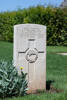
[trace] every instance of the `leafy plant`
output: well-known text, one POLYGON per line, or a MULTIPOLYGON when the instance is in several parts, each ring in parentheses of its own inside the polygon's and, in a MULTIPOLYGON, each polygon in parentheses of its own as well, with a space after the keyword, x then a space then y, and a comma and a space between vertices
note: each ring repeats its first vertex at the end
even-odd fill
POLYGON ((0 61, 0 97, 2 98, 16 96, 22 96, 26 94, 27 88, 26 74, 27 75, 26 73, 23 73, 23 71, 21 71, 21 75, 18 75, 18 73, 16 69, 12 64, 11 62, 0 61))
POLYGON ((46 25, 47 27, 47 45, 65 45, 66 47, 67 43, 67 8, 62 9, 58 8, 46 7, 46 8, 42 6, 38 6, 36 7, 31 7, 27 9, 22 9, 24 10, 19 9, 18 11, 8 12, 6 12, 0 13, 0 40, 9 41, 9 42, 13 42, 13 30, 14 30, 13 26, 17 24, 23 24, 30 23, 39 24, 46 25))

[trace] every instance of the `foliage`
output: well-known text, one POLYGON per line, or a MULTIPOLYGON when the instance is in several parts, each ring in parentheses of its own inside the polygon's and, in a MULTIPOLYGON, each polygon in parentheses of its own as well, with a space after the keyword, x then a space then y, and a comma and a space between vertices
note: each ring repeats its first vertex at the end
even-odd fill
POLYGON ((17 11, 12 12, 8 12, 0 13, 0 40, 4 40, 12 42, 13 40, 13 26, 16 24, 23 24, 30 23, 39 24, 46 25, 47 27, 47 45, 67 45, 67 26, 66 28, 67 22, 67 8, 63 9, 58 8, 54 8, 48 7, 46 8, 42 6, 39 6, 35 7, 29 7, 31 8, 21 10, 21 9, 17 11))
POLYGON ((18 76, 18 73, 14 66, 13 67, 12 63, 3 61, 0 61, 0 97, 2 98, 16 96, 22 96, 26 94, 27 88, 27 81, 25 80, 26 78, 26 73, 25 75, 22 71, 20 76, 19 74, 18 76))
MULTIPOLYGON (((47 46, 47 55, 46 60, 47 58, 46 62, 47 60, 46 65, 47 65, 46 69, 47 67, 46 72, 46 78, 48 82, 48 80, 51 81, 55 81, 50 84, 49 85, 49 86, 53 86, 55 90, 56 89, 60 91, 57 93, 54 91, 52 92, 48 91, 50 92, 46 91, 45 93, 35 94, 33 94, 27 95, 23 97, 19 97, 7 98, 3 99, 6 100, 67 100, 67 56, 58 55, 57 53, 62 52, 60 53, 65 52, 67 52, 67 47, 63 46, 47 46)), ((12 56, 13 56, 12 52, 13 48, 12 43, 6 42, 1 42, 0 40, 0 59, 11 60, 12 56), (11 55, 11 59, 10 57, 11 55)), ((2 100, 1 98, 0 100, 2 100)))

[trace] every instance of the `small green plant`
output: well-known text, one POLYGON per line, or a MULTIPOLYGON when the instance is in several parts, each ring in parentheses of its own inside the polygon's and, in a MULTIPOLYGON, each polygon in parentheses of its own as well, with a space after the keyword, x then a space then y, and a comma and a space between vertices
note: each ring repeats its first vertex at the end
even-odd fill
POLYGON ((16 96, 22 96, 26 94, 27 88, 26 74, 27 75, 25 72, 24 74, 22 70, 21 73, 21 75, 18 75, 18 73, 16 69, 11 62, 0 61, 0 97, 2 98, 16 96))

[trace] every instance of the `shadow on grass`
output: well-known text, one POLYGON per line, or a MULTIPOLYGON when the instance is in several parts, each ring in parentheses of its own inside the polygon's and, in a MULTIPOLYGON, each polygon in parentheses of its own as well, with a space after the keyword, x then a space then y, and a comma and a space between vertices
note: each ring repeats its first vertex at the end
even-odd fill
POLYGON ((46 83, 46 91, 50 92, 51 93, 59 93, 64 91, 65 90, 58 89, 54 87, 52 83, 56 82, 53 80, 48 80, 46 83))
POLYGON ((56 82, 53 80, 49 80, 47 81, 46 82, 46 90, 50 90, 52 83, 56 82))

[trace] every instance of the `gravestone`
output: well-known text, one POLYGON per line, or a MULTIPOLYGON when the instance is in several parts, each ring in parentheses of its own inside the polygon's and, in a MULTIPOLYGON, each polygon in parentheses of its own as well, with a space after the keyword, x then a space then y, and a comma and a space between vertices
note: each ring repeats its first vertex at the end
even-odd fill
POLYGON ((20 68, 21 66, 24 67, 23 72, 26 73, 27 73, 28 87, 29 88, 28 92, 31 93, 36 91, 37 90, 42 90, 46 89, 46 26, 35 24, 18 24, 20 25, 15 25, 14 28, 14 67, 15 65, 17 69, 19 74, 21 74, 21 70, 20 68))
POLYGON ((61 3, 60 7, 63 8, 67 7, 67 0, 65 0, 61 3))

